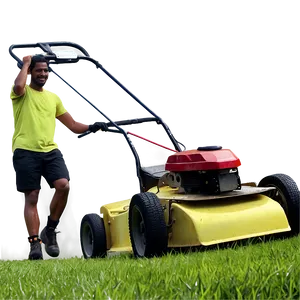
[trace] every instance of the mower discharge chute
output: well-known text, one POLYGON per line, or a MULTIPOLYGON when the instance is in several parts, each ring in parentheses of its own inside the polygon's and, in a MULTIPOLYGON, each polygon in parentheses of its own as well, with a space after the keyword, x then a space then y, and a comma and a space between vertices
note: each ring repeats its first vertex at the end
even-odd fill
MULTIPOLYGON (((80 232, 81 248, 85 258, 103 257, 110 253, 131 251, 137 257, 150 257, 163 255, 168 249, 179 247, 205 246, 283 232, 299 235, 299 212, 300 195, 296 182, 286 174, 276 174, 265 177, 258 183, 241 183, 238 168, 241 164, 239 159, 231 150, 216 146, 201 147, 191 150, 182 149, 183 145, 176 140, 167 125, 153 112, 96 61, 92 59, 84 48, 76 44, 67 42, 51 42, 47 43, 12 45, 9 49, 10 54, 16 59, 20 68, 23 62, 12 51, 17 48, 40 48, 50 64, 61 64, 76 63, 82 60, 90 61, 107 75, 149 113, 153 116, 119 121, 113 121, 51 69, 60 78, 107 119, 108 132, 122 134, 127 142, 135 158, 137 176, 139 181, 140 191, 130 199, 103 205, 100 209, 100 214, 94 213, 87 214, 82 218, 80 232), (171 156, 160 165, 142 168, 139 156, 129 136, 134 134, 124 130, 123 126, 154 121, 165 130, 174 148, 171 156), (57 46, 60 51, 53 51, 57 46)), ((87 132, 78 137, 91 133, 87 132)), ((158 146, 165 147, 150 141, 158 146)))

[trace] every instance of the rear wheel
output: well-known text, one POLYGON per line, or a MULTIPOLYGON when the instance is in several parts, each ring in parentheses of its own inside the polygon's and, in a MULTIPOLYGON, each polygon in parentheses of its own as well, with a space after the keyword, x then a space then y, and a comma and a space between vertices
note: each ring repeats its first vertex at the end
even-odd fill
POLYGON ((152 193, 147 192, 134 195, 131 200, 129 210, 129 228, 131 243, 135 257, 145 257, 162 256, 167 250, 168 239, 167 228, 164 218, 164 213, 158 197, 152 193))
POLYGON ((80 233, 81 246, 84 257, 87 258, 105 257, 107 252, 106 251, 106 237, 104 224, 103 220, 99 215, 95 214, 88 214, 83 217, 81 222, 80 233))
POLYGON ((300 210, 300 193, 298 189, 297 185, 293 179, 289 176, 284 174, 275 174, 266 177, 261 180, 258 185, 260 187, 274 187, 277 189, 269 192, 268 196, 280 204, 284 210, 291 228, 292 234, 299 234, 300 230, 300 218, 299 214, 300 210))

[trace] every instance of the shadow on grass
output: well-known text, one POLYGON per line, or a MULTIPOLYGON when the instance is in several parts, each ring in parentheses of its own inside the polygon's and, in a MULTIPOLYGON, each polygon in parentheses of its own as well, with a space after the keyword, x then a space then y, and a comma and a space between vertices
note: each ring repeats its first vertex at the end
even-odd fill
MULTIPOLYGON (((215 251, 227 249, 236 249, 249 246, 249 245, 253 245, 266 243, 274 241, 285 240, 298 235, 290 232, 284 232, 270 235, 263 236, 250 238, 246 239, 223 243, 207 246, 202 246, 204 245, 189 247, 184 247, 168 248, 166 254, 170 255, 175 254, 173 255, 180 254, 185 254, 198 252, 215 251)), ((128 258, 136 259, 133 253, 129 252, 123 255, 128 258)))

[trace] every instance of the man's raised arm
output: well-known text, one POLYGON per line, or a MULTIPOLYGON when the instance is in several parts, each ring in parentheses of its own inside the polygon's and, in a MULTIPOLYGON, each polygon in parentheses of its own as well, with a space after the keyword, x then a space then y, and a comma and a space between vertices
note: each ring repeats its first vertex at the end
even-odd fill
POLYGON ((25 87, 30 64, 31 62, 31 56, 25 56, 23 59, 23 65, 18 75, 15 80, 14 85, 14 90, 15 94, 20 96, 24 94, 25 92, 25 87))

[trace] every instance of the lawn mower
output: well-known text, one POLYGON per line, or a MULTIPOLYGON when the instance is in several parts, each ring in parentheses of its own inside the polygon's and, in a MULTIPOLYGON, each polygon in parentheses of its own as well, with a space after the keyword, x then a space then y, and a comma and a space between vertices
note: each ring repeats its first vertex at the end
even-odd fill
MULTIPOLYGON (((60 64, 77 63, 81 60, 89 61, 101 70, 152 116, 118 121, 113 121, 50 68, 50 70, 60 78, 107 119, 108 132, 122 134, 128 144, 135 159, 137 177, 139 182, 139 191, 129 199, 110 203, 102 206, 99 213, 89 213, 82 217, 80 228, 80 238, 82 253, 85 258, 105 257, 109 254, 127 252, 131 252, 136 257, 148 257, 161 256, 171 249, 213 245, 280 233, 299 234, 300 195, 296 182, 286 174, 275 174, 264 177, 257 185, 253 182, 241 183, 238 169, 241 163, 238 157, 229 149, 224 149, 220 146, 200 146, 195 149, 188 150, 176 140, 166 123, 117 80, 100 64, 89 56, 88 52, 80 45, 68 42, 50 42, 45 43, 12 45, 8 50, 21 68, 22 62, 15 54, 13 50, 17 48, 40 48, 50 64, 60 64), (174 152, 166 160, 155 166, 143 167, 138 154, 130 136, 135 134, 124 129, 128 125, 145 123, 153 122, 162 127, 173 145, 173 149, 143 138, 147 141, 174 152)), ((89 131, 78 137, 87 135, 89 131)))

